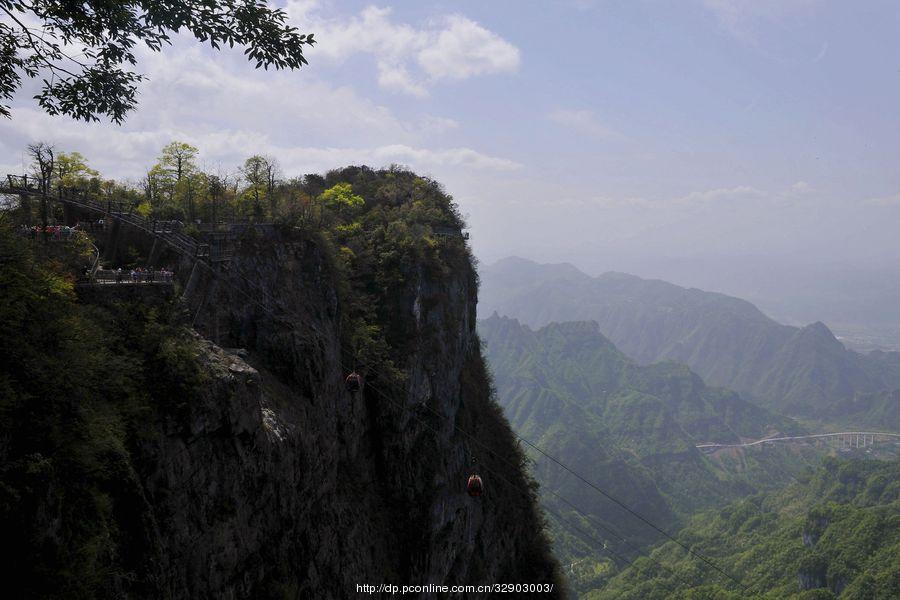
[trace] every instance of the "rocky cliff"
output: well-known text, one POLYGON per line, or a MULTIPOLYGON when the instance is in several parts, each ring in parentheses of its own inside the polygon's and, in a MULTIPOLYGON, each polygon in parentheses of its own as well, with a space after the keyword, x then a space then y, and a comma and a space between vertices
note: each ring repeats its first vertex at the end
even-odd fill
MULTIPOLYGON (((53 397, 39 385, 13 397, 0 408, 14 417, 0 435, 4 483, 0 491, 0 520, 16 527, 8 542, 21 547, 21 557, 5 566, 24 597, 238 598, 356 598, 359 585, 481 585, 499 583, 551 583, 562 598, 561 582, 535 501, 535 488, 510 430, 494 400, 475 328, 477 277, 462 239, 442 240, 417 231, 424 254, 413 248, 367 270, 343 260, 356 245, 315 230, 284 226, 251 227, 235 240, 235 256, 224 269, 195 271, 187 261, 178 268, 185 295, 174 309, 191 331, 169 325, 163 311, 124 301, 90 307, 65 300, 86 328, 108 329, 76 355, 98 360, 78 369, 80 398, 53 397), (60 403, 62 416, 35 423, 33 399, 60 403), (466 494, 466 480, 473 468, 481 473, 487 490, 480 499, 466 494), (351 368, 365 373, 366 385, 356 394, 345 390, 344 377, 351 368), (49 433, 38 440, 38 424, 49 433)), ((64 365, 68 349, 47 359, 64 365)))
POLYGON ((356 593, 356 584, 553 582, 554 572, 527 479, 509 466, 522 464, 507 426, 492 401, 475 330, 475 277, 471 268, 438 278, 420 268, 407 283, 399 318, 409 330, 411 354, 401 357, 406 378, 399 386, 370 371, 362 393, 348 394, 342 383, 349 366, 342 364, 341 309, 332 276, 318 247, 309 241, 287 241, 272 233, 245 242, 226 275, 214 281, 195 321, 197 327, 226 346, 243 348, 244 359, 203 340, 200 355, 208 379, 199 398, 178 421, 167 418, 146 450, 151 458, 145 476, 160 552, 158 584, 174 596, 186 589, 189 596, 244 597, 266 590, 301 597, 348 597, 356 593), (468 497, 464 488, 474 454, 490 491, 481 500, 468 497))

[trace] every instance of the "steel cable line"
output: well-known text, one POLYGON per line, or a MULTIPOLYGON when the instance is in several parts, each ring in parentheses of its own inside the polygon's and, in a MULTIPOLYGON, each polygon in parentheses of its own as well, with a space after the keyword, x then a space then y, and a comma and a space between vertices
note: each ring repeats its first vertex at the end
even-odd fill
POLYGON ((660 527, 641 515, 621 501, 564 464, 558 459, 524 437, 514 434, 518 438, 541 454, 614 503, 642 522, 649 526, 685 550, 692 556, 700 560, 739 586, 743 591, 747 591, 746 586, 738 579, 730 574, 704 555, 693 550, 660 527))
MULTIPOLYGON (((532 498, 526 492, 522 490, 521 486, 514 483, 506 477, 493 470, 486 467, 483 463, 479 463, 479 470, 486 473, 508 485, 509 489, 520 493, 522 498, 526 500, 530 504, 532 498)), ((588 545, 594 545, 597 541, 593 539, 594 534, 587 532, 558 513, 552 512, 557 519, 578 531, 583 536, 589 538, 588 545)), ((634 561, 633 561, 611 549, 600 539, 601 549, 605 552, 620 560, 630 567, 634 561)), ((400 409, 404 409, 403 405, 396 401, 374 386, 370 385, 368 387, 381 397, 400 409)), ((437 436, 441 433, 422 418, 414 413, 409 413, 422 425, 437 436)), ((585 515, 579 512, 580 515, 587 518, 585 515)), ((574 507, 577 513, 577 507, 574 507)))
MULTIPOLYGON (((747 592, 748 588, 743 582, 720 567, 713 561, 701 553, 695 551, 686 545, 617 498, 569 467, 564 463, 526 438, 512 431, 514 436, 603 496, 686 551, 690 555, 699 560, 738 586, 742 591, 747 592)), ((455 422, 451 424, 455 429, 508 464, 513 464, 485 445, 479 440, 461 428, 455 422)), ((227 275, 245 280, 250 286, 261 290, 267 301, 271 298, 267 293, 240 273, 234 272, 227 275)), ((318 335, 324 335, 317 326, 293 311, 287 310, 287 314, 299 317, 301 322, 306 322, 318 335)), ((246 296, 252 300, 266 312, 277 318, 274 311, 264 304, 255 299, 247 292, 239 290, 246 296)), ((440 418, 447 418, 423 402, 421 405, 440 418)), ((202 261, 197 261, 215 275, 218 275, 213 268, 202 261)), ((340 366, 346 370, 344 363, 340 360, 340 366)), ((380 390, 379 395, 386 397, 380 390)))
MULTIPOLYGON (((567 466, 561 461, 532 442, 513 431, 514 436, 549 460, 556 464, 639 520, 682 548, 689 554, 707 565, 739 586, 742 590, 747 591, 746 586, 739 580, 720 567, 704 555, 695 551, 655 524, 597 485, 567 466)), ((271 309, 253 298, 249 293, 238 290, 273 316, 277 316, 271 309)), ((219 275, 212 267, 201 260, 196 260, 195 264, 199 263, 215 275, 219 275)), ((260 288, 238 273, 228 275, 239 277, 258 289, 260 288)), ((439 417, 445 417, 429 406, 422 404, 439 417)), ((316 326, 307 321, 308 325, 317 333, 322 335, 316 326)), ((462 430, 454 423, 454 428, 473 439, 468 433, 462 430)), ((484 447, 478 439, 474 440, 484 447)), ((270 296, 264 293, 268 301, 270 296)), ((487 449, 493 453, 497 455, 493 450, 487 449)), ((345 368, 342 362, 341 367, 345 368)))
MULTIPOLYGON (((741 581, 724 570, 703 555, 694 551, 661 528, 644 517, 613 496, 609 494, 593 483, 538 446, 512 430, 514 436, 574 476, 578 479, 610 500, 684 549, 692 556, 700 560, 739 586, 742 590, 746 591, 746 587, 741 581)), ((480 446, 511 465, 508 460, 498 454, 475 437, 459 427, 456 423, 452 423, 454 428, 480 446)), ((447 418, 423 402, 424 407, 440 418, 447 418)))
MULTIPOLYGON (((551 494, 567 505, 588 522, 615 537, 627 546, 636 554, 640 554, 640 550, 619 533, 595 519, 556 491, 544 488, 551 494)), ((505 463, 517 469, 516 465, 480 441, 473 435, 453 423, 455 429, 505 463)), ((694 583, 687 580, 677 573, 673 568, 666 565, 655 558, 648 552, 645 557, 662 569, 670 572, 677 579, 686 585, 693 587, 694 583)), ((542 508, 553 514, 561 521, 580 531, 584 535, 588 535, 578 525, 574 525, 544 504, 540 504, 542 508)), ((381 397, 398 406, 396 402, 385 393, 372 384, 366 384, 381 397)), ((607 548, 605 544, 603 548, 630 566, 635 562, 607 548)), ((426 423, 419 417, 412 413, 419 421, 434 432, 438 433, 435 429, 426 423)), ((428 407, 423 405, 443 419, 448 418, 428 407)), ((743 584, 738 581, 734 581, 743 589, 743 584)), ((493 475, 498 476, 497 472, 492 472, 493 475)), ((488 468, 481 469, 490 472, 488 468)))
MULTIPOLYGON (((597 521, 566 498, 555 491, 547 489, 547 491, 569 506, 580 516, 593 525, 609 533, 620 540, 636 554, 640 554, 640 550, 633 545, 623 536, 611 528, 597 521)), ((584 537, 592 538, 596 535, 586 531, 579 525, 572 522, 545 504, 540 504, 541 509, 551 513, 561 522, 576 530, 584 537)), ((668 571, 683 584, 692 586, 693 582, 688 581, 671 568, 649 554, 643 555, 660 568, 668 571)), ((603 551, 622 561, 628 566, 632 566, 635 559, 631 559, 609 548, 604 541, 600 540, 603 551)), ((514 464, 480 442, 471 434, 460 428, 456 428, 461 432, 478 443, 492 454, 504 462, 516 468, 514 464)), ((502 480, 512 488, 517 489, 520 488, 503 476, 479 463, 479 470, 486 472, 502 480)), ((403 406, 372 384, 366 384, 378 395, 402 410, 403 406)), ((414 413, 411 413, 420 423, 437 435, 441 433, 414 413)))

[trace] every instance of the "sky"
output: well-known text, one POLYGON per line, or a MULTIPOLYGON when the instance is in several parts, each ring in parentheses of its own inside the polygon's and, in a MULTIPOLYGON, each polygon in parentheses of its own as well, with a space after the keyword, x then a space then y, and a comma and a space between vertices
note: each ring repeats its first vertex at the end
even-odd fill
POLYGON ((276 156, 287 176, 322 171, 350 164, 402 164, 442 182, 467 215, 474 252, 485 263, 513 254, 545 262, 568 261, 590 273, 617 270, 743 295, 787 319, 814 320, 821 311, 809 297, 803 311, 777 306, 778 289, 793 285, 799 295, 839 282, 846 296, 846 271, 870 273, 851 285, 876 289, 890 273, 900 273, 900 111, 900 4, 892 1, 758 0, 629 0, 346 2, 327 0, 279 1, 302 31, 315 33, 318 44, 306 53, 310 64, 296 72, 256 72, 238 50, 215 52, 183 36, 163 53, 140 52, 140 70, 150 78, 140 87, 140 106, 123 125, 79 123, 41 113, 27 88, 14 100, 12 120, 0 121, 0 170, 19 173, 26 144, 40 139, 85 155, 104 175, 137 180, 155 160, 160 148, 174 138, 197 145, 206 168, 232 170, 252 153, 276 156))

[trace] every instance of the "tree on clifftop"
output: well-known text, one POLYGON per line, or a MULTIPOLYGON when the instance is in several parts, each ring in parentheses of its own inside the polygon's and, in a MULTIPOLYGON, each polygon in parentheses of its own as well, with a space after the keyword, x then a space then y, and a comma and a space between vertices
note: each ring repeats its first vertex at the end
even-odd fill
POLYGON ((10 117, 9 102, 23 83, 23 77, 42 79, 42 88, 35 98, 43 109, 51 115, 64 114, 79 120, 96 121, 103 115, 120 124, 136 104, 137 83, 146 77, 131 70, 137 63, 135 47, 138 42, 157 52, 171 42, 170 34, 185 30, 217 50, 223 45, 245 47, 244 52, 257 68, 296 69, 307 63, 303 54, 304 46, 315 44, 312 34, 302 34, 287 23, 287 15, 282 9, 269 7, 266 0, 91 0, 75 2, 68 0, 0 0, 0 115, 10 117))

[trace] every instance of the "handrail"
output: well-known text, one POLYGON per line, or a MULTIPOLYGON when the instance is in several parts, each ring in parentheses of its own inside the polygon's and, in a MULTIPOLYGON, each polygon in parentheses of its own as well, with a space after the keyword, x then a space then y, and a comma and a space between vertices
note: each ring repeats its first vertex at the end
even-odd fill
POLYGON ((166 270, 143 271, 100 269, 97 274, 95 280, 102 282, 111 282, 119 284, 158 283, 174 283, 174 276, 173 272, 166 270))
MULTIPOLYGON (((112 201, 102 202, 78 194, 78 191, 59 187, 56 200, 110 216, 139 229, 167 243, 177 251, 192 258, 209 260, 209 247, 178 231, 158 231, 153 221, 135 213, 124 210, 125 203, 112 201)), ((38 185, 38 180, 26 176, 7 175, 8 188, 0 187, 0 193, 37 195, 51 197, 43 192, 38 185)))
POLYGON ((99 249, 96 245, 92 243, 92 246, 94 250, 94 257, 89 274, 89 281, 93 281, 96 274, 99 268, 100 264, 100 253, 99 249))
POLYGON ((56 187, 56 194, 45 193, 38 179, 8 174, 6 178, 8 187, 0 183, 0 194, 12 194, 41 196, 103 214, 139 229, 161 240, 183 255, 208 262, 219 262, 230 259, 230 254, 216 249, 214 259, 212 249, 208 243, 201 243, 179 230, 184 225, 176 221, 162 221, 147 218, 133 212, 127 204, 119 201, 108 200, 104 202, 89 197, 81 190, 60 186, 56 187))

